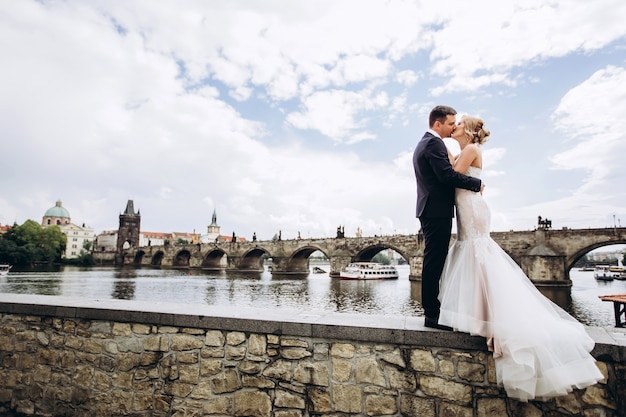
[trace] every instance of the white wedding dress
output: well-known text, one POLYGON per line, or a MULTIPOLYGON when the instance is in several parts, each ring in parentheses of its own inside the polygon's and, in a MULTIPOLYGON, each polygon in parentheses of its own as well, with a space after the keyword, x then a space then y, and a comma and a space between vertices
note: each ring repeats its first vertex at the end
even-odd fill
MULTIPOLYGON (((455 200, 457 211, 457 239, 449 250, 440 285, 441 310, 439 323, 450 326, 457 330, 486 337, 494 358, 498 383, 504 386, 508 396, 523 401, 546 398, 566 394, 574 388, 584 388, 604 378, 595 364, 595 359, 589 354, 595 343, 587 334, 584 326, 539 292, 522 270, 490 236, 490 211, 481 194, 457 188, 455 200)), ((482 170, 471 166, 466 174, 479 178, 482 170)))

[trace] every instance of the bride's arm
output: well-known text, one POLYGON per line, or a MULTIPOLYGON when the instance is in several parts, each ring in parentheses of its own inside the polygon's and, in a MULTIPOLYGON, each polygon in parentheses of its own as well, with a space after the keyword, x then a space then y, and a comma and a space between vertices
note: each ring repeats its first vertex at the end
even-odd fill
POLYGON ((461 173, 465 173, 472 164, 479 156, 479 150, 477 146, 473 144, 466 146, 457 158, 456 162, 454 164, 454 170, 461 173))

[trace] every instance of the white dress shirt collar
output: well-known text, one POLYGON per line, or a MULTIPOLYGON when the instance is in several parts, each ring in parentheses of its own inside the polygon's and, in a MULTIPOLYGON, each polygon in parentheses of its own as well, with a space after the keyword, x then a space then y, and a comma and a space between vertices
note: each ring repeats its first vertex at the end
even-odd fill
POLYGON ((442 139, 440 135, 438 133, 431 129, 426 130, 435 136, 441 139, 442 139))

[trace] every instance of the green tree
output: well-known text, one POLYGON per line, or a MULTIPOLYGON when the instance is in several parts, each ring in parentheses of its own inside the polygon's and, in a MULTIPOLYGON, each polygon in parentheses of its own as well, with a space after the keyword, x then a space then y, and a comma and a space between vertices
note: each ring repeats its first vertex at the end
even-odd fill
POLYGON ((385 265, 389 265, 391 262, 390 258, 386 255, 381 252, 379 252, 372 258, 372 262, 375 262, 380 263, 385 265))
POLYGON ((15 265, 26 265, 34 263, 51 263, 60 261, 66 246, 67 239, 58 226, 52 226, 44 228, 38 223, 32 220, 27 220, 21 225, 13 225, 0 239, 0 260, 15 265))
POLYGON ((95 263, 93 257, 92 249, 93 245, 91 241, 84 241, 83 246, 78 256, 77 263, 83 266, 93 266, 95 263))
POLYGON ((49 263, 60 261, 63 254, 66 248, 67 241, 67 237, 57 225, 42 228, 39 243, 42 253, 42 257, 49 263))

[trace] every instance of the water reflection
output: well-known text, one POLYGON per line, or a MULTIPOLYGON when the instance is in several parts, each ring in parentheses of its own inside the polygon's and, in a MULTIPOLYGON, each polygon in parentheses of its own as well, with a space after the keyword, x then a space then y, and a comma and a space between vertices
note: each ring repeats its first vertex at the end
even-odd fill
POLYGON ((546 297, 565 310, 569 310, 572 304, 571 289, 569 288, 547 288, 543 287, 539 288, 540 292, 546 297))
POLYGON ((10 292, 22 294, 58 295, 62 295, 62 291, 61 287, 62 281, 60 278, 53 276, 45 276, 39 277, 29 276, 24 279, 20 279, 15 275, 10 275, 6 277, 6 284, 14 289, 14 290, 10 292))
MULTIPOLYGON (((413 316, 423 316, 421 304, 421 283, 408 280, 408 266, 398 266, 400 278, 396 280, 378 281, 355 281, 330 278, 328 274, 280 275, 273 276, 268 271, 258 272, 191 271, 187 269, 167 269, 100 268, 86 269, 66 267, 58 271, 13 271, 0 281, 0 292, 82 297, 88 299, 114 299, 233 306, 250 306, 274 310, 327 311, 357 314, 383 314, 413 316)), ((594 280, 592 272, 571 271, 570 276, 574 286, 570 289, 542 289, 543 293, 586 325, 610 326, 614 324, 612 303, 601 302, 597 296, 626 292, 626 281, 603 282, 594 280)), ((324 270, 329 271, 329 266, 322 266, 324 270)))
POLYGON ((135 297, 135 292, 136 286, 135 279, 137 276, 137 271, 134 269, 128 269, 115 270, 115 280, 113 284, 113 288, 111 293, 111 297, 115 299, 129 300, 133 300, 135 297))

